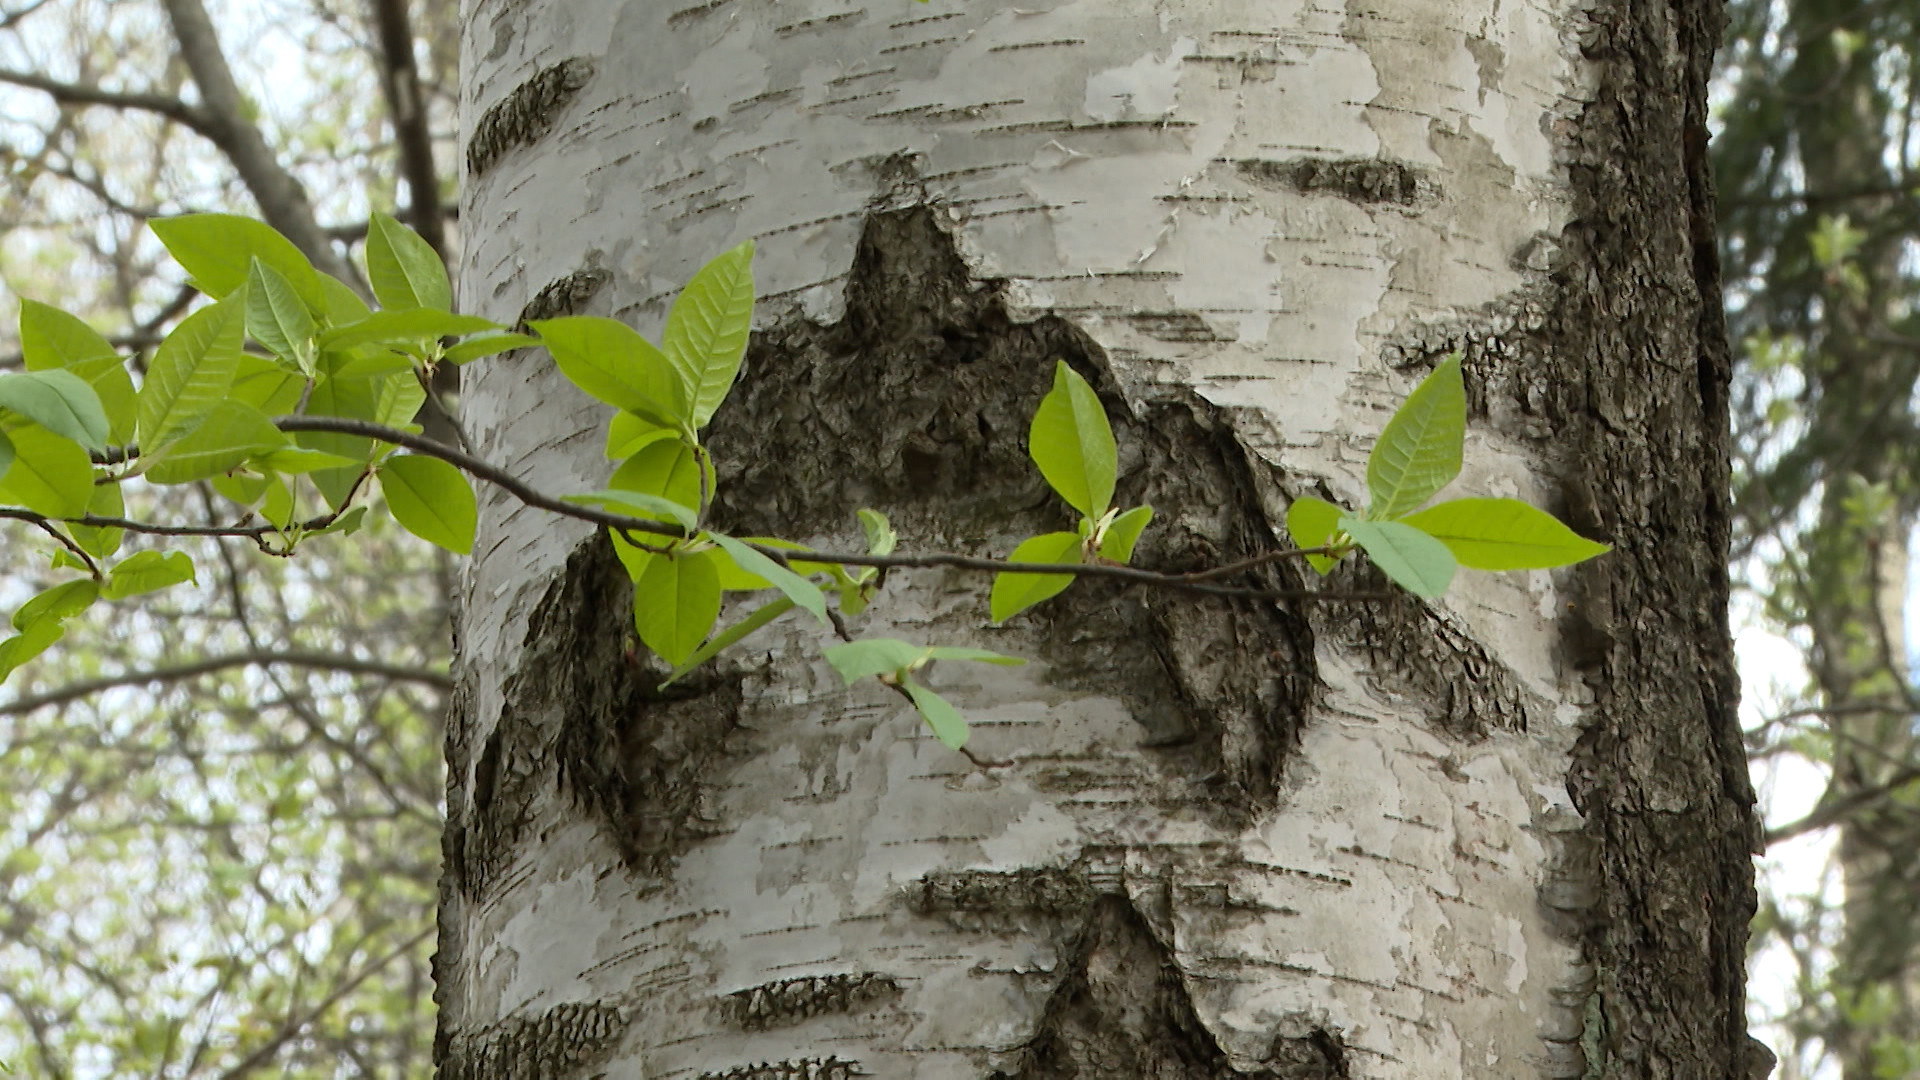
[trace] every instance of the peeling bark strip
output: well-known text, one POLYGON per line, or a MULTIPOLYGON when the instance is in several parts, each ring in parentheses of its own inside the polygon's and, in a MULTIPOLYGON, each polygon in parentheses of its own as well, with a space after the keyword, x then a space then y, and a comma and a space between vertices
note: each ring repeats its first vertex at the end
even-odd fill
POLYGON ((1432 198, 1437 194, 1434 183, 1424 170, 1406 163, 1369 158, 1334 159, 1303 157, 1284 160, 1242 159, 1231 163, 1243 177, 1257 184, 1286 187, 1307 194, 1321 193, 1335 195, 1359 204, 1386 204, 1407 207, 1432 198))
POLYGON ((789 1059, 777 1062, 765 1062, 732 1068, 720 1073, 709 1072, 701 1074, 698 1080, 854 1080, 871 1074, 860 1069, 858 1062, 831 1056, 824 1058, 789 1059))
POLYGON ((562 1080, 586 1073, 589 1068, 603 1060, 620 1039, 629 1021, 623 1010, 612 1006, 569 1003, 552 1009, 531 1020, 510 1019, 477 1034, 456 1034, 440 1057, 439 1080, 562 1080))
POLYGON ((545 286, 521 309, 514 330, 526 333, 527 323, 565 316, 579 314, 589 300, 613 278, 610 272, 599 268, 584 268, 564 275, 545 286))
POLYGON ((728 1020, 748 1030, 760 1030, 797 1023, 822 1015, 854 1012, 871 1003, 899 994, 902 988, 893 977, 873 972, 857 972, 788 979, 733 992, 721 1000, 721 1012, 728 1020))
POLYGON ((503 156, 514 149, 532 145, 547 134, 558 115, 588 82, 594 71, 593 61, 584 57, 571 57, 535 74, 486 111, 477 123, 467 148, 469 181, 480 178, 503 156))
POLYGON ((908 894, 909 907, 919 913, 958 912, 1007 912, 1028 911, 1077 917, 1095 900, 1095 893, 1082 872, 1061 868, 1031 868, 1011 871, 964 871, 936 872, 925 875, 908 894))

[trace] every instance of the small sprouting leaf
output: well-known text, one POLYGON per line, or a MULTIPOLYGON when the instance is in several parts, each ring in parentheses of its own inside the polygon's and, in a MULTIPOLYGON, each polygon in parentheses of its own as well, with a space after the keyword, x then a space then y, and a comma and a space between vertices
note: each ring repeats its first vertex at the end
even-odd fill
POLYGON ((235 215, 206 213, 152 220, 151 228, 200 290, 218 301, 246 284, 251 261, 256 258, 281 273, 313 311, 325 308, 327 298, 314 267, 293 243, 262 222, 235 215))
POLYGON ((649 443, 666 438, 679 437, 676 429, 662 427, 647 419, 629 412, 621 411, 615 413, 610 423, 606 443, 605 455, 609 460, 620 461, 633 456, 649 443))
MULTIPOLYGON (((1287 513, 1287 527, 1293 543, 1297 548, 1305 549, 1327 546, 1338 531, 1340 519, 1346 515, 1346 511, 1327 501, 1311 496, 1302 496, 1294 500, 1287 513)), ((1330 572, 1338 560, 1323 554, 1306 555, 1309 565, 1322 576, 1330 572)))
POLYGON ((680 679, 717 654, 775 620, 796 606, 786 595, 774 599, 754 611, 737 623, 711 638, 676 668, 660 686, 661 690, 680 679))
POLYGON ((91 606, 100 595, 99 583, 90 577, 64 582, 44 590, 27 601, 13 616, 12 625, 16 630, 29 631, 37 624, 45 621, 62 622, 84 611, 91 606))
POLYGON ((424 308, 446 312, 452 307, 452 290, 443 260, 425 240, 387 214, 375 212, 369 224, 365 253, 369 282, 382 307, 389 310, 424 308))
POLYGON ((275 426, 270 418, 251 406, 228 400, 217 403, 211 412, 193 428, 163 448, 150 459, 143 458, 146 478, 152 483, 164 485, 185 483, 208 478, 238 467, 256 455, 291 446, 292 440, 275 426))
POLYGON ((471 554, 477 520, 476 499, 468 479, 454 466, 437 458, 413 454, 400 454, 387 459, 379 470, 381 485, 394 518, 410 533, 457 554, 471 554))
POLYGON ((246 328, 253 338, 296 370, 311 372, 312 342, 317 326, 307 306, 283 275, 256 258, 250 264, 246 301, 246 328))
MULTIPOLYGON (((124 529, 71 524, 67 527, 72 538, 86 553, 99 558, 106 558, 117 552, 124 538, 124 529)), ((124 516, 124 502, 120 484, 114 483, 96 485, 87 509, 87 514, 102 517, 119 518, 124 516)))
POLYGON ((868 548, 868 554, 882 557, 892 554, 897 545, 898 537, 885 514, 875 510, 862 508, 857 511, 857 516, 862 526, 868 548))
POLYGON ((1339 528, 1347 532, 1389 578, 1415 594, 1430 599, 1437 599, 1445 593, 1457 568, 1456 560, 1445 544, 1416 527, 1402 522, 1379 522, 1362 520, 1347 516, 1340 519, 1339 528))
POLYGON ((738 540, 721 534, 709 533, 706 537, 721 547, 740 569, 764 579, 814 616, 823 625, 828 625, 825 596, 817 586, 793 571, 781 566, 771 558, 738 540))
POLYGON ((754 245, 748 240, 711 261, 687 283, 671 309, 660 345, 683 383, 695 428, 703 428, 732 388, 749 335, 755 293, 751 267, 754 245))
POLYGON ((1153 513, 1151 506, 1141 505, 1120 514, 1109 524, 1099 547, 1099 557, 1124 565, 1130 563, 1138 538, 1152 519, 1153 513))
POLYGON ((901 675, 928 658, 926 649, 897 639, 885 638, 870 638, 830 647, 824 650, 825 657, 840 675, 846 685, 850 685, 864 677, 887 675, 901 675))
POLYGON ((685 662, 707 637, 717 621, 720 609, 721 591, 711 551, 649 558, 640 578, 635 584, 635 626, 641 641, 668 663, 677 666, 685 662))
POLYGON ((1454 354, 1438 365, 1407 398, 1385 427, 1368 459, 1367 480, 1371 501, 1365 517, 1373 521, 1395 520, 1418 508, 1455 478, 1461 469, 1466 407, 1459 354, 1454 354))
POLYGON ((184 582, 196 580, 193 561, 186 553, 178 551, 166 552, 147 550, 134 553, 113 567, 102 595, 108 599, 120 599, 152 592, 184 582))
MULTIPOLYGON (((701 463, 693 448, 678 439, 650 442, 619 468, 608 482, 608 488, 660 496, 682 506, 698 507, 702 500, 701 463)), ((711 494, 710 484, 706 493, 711 494)))
POLYGON ((989 650, 954 646, 933 646, 924 651, 928 659, 964 662, 977 662, 1003 666, 1023 666, 1027 661, 1022 658, 1009 656, 989 650))
MULTIPOLYGON (((1057 595, 1072 584, 1074 576, 1062 574, 1037 574, 1004 572, 996 575, 990 594, 990 615, 993 622, 1000 623, 1028 608, 1057 595)), ((1023 541, 1009 556, 1009 561, 1036 563, 1076 563, 1081 561, 1083 539, 1075 533, 1056 532, 1039 535, 1023 541)))
POLYGON ((110 424, 98 395, 84 378, 68 370, 51 369, 0 375, 0 408, 11 410, 56 434, 72 440, 92 451, 104 450, 110 436, 110 424))
POLYGON ((662 519, 671 520, 690 532, 698 528, 697 514, 693 509, 659 496, 636 492, 607 489, 593 493, 564 496, 564 501, 599 507, 612 512, 645 519, 662 519))
POLYGON ((10 433, 14 454, 13 464, 0 479, 0 503, 18 505, 51 517, 64 518, 83 516, 93 496, 93 469, 88 453, 79 444, 36 425, 20 427, 10 433))
POLYGON ((563 374, 589 396, 646 419, 661 427, 677 430, 690 425, 691 407, 685 396, 684 385, 665 354, 626 325, 615 320, 596 316, 572 316, 531 323, 563 374))
POLYGON ((1117 447, 1100 400, 1086 381, 1062 361, 1056 361, 1054 387, 1043 399, 1033 419, 1029 436, 1029 453, 1051 487, 1072 506, 1092 520, 1105 515, 1113 495, 1117 466, 1117 447))
POLYGON ((499 324, 478 316, 454 314, 428 307, 373 312, 353 323, 338 326, 320 335, 318 342, 323 350, 338 352, 365 345, 413 346, 451 336, 500 331, 506 329, 499 324))
POLYGON ((539 339, 526 335, 511 333, 495 333, 471 338, 446 348, 441 357, 443 362, 459 365, 478 359, 517 349, 540 345, 539 339))
POLYGON ((903 685, 918 710, 938 739, 949 748, 955 750, 961 749, 968 739, 969 729, 963 715, 941 696, 913 679, 903 679, 903 685))
POLYGON ((204 307, 186 317, 159 345, 137 397, 137 430, 141 448, 151 453, 201 420, 226 396, 237 372, 243 342, 244 296, 204 307))
POLYGON ((1608 545, 1583 538, 1549 514, 1518 500, 1499 498, 1471 498, 1446 501, 1402 519, 1438 539, 1448 547, 1462 566, 1482 570, 1546 569, 1580 562, 1611 550, 1608 545))

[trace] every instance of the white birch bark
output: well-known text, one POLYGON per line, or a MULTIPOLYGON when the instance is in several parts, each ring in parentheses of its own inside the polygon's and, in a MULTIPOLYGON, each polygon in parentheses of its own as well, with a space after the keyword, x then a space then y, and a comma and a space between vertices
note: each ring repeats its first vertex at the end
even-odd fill
MULTIPOLYGON (((587 307, 656 335, 672 292, 706 259, 748 237, 758 242, 759 326, 838 320, 856 241, 873 210, 931 204, 977 279, 1005 279, 1018 320, 1060 315, 1097 342, 1129 401, 1183 386, 1232 411, 1235 435, 1271 472, 1269 515, 1318 484, 1348 506, 1364 505, 1364 457, 1387 416, 1447 345, 1522 324, 1571 206, 1554 136, 1591 93, 1578 55, 1579 9, 1541 0, 1406 0, 1373 8, 1295 0, 1034 0, 1014 7, 975 0, 815 0, 466 5, 464 129, 542 68, 585 57, 593 70, 533 149, 508 146, 466 183, 464 308, 507 321, 544 285, 587 266, 609 283, 587 307)), ((1337 1038, 1353 1078, 1579 1076, 1581 1016, 1593 973, 1542 912, 1589 903, 1558 839, 1580 825, 1565 782, 1587 690, 1554 649, 1564 584, 1533 574, 1463 574, 1436 618, 1493 657, 1513 711, 1479 740, 1450 736, 1433 722, 1454 705, 1420 698, 1338 634, 1317 635, 1318 692, 1275 806, 1241 829, 1158 808, 1151 789, 1170 783, 1121 697, 1062 691, 1039 655, 1024 669, 941 670, 934 683, 974 720, 976 750, 1011 766, 980 770, 936 743, 901 702, 876 688, 841 689, 807 629, 771 635, 752 651, 775 662, 746 692, 747 750, 729 758, 701 810, 716 828, 653 882, 636 882, 604 827, 547 784, 507 865, 478 898, 450 906, 448 1034, 475 1044, 504 1025, 594 1003, 609 1037, 587 1049, 607 1077, 834 1076, 848 1062, 876 1077, 1015 1076, 1071 959, 1073 934, 1032 911, 914 910, 930 874, 1065 874, 1136 914, 1227 1061, 1245 1075, 1290 1076, 1277 1048, 1320 1031, 1337 1038), (839 987, 852 1007, 758 1027, 731 1011, 839 987), (1067 793, 1046 779, 1060 760, 1095 761, 1108 779, 1067 793)), ((458 638, 472 748, 501 724, 502 684, 524 662, 529 619, 586 531, 494 497, 486 500, 458 638)), ((465 417, 478 452, 556 493, 602 486, 605 409, 571 390, 539 353, 473 365, 465 417)), ((987 626, 984 581, 896 573, 865 631, 1029 653, 1020 631, 987 626)), ((1469 433, 1466 471, 1450 493, 1552 500, 1540 447, 1484 427, 1469 433)), ((470 797, 478 764, 456 753, 455 794, 470 797)), ((1117 945, 1092 964, 1135 962, 1117 945)))

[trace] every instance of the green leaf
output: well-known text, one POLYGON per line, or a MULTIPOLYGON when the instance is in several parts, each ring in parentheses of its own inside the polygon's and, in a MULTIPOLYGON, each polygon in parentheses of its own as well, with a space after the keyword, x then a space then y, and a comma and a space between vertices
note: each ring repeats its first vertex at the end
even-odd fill
MULTIPOLYGON (((124 538, 124 529, 71 524, 68 528, 72 539, 87 553, 97 558, 106 558, 117 552, 124 538)), ((96 484, 86 512, 90 515, 118 518, 124 516, 124 502, 120 484, 96 484)))
POLYGON ((1043 399, 1033 419, 1029 436, 1029 453, 1051 487, 1074 508, 1095 521, 1105 515, 1113 496, 1117 465, 1117 447, 1101 403, 1088 383, 1062 361, 1057 361, 1053 388, 1043 399))
POLYGON ((109 599, 120 599, 153 592, 184 582, 196 580, 194 564, 187 554, 179 551, 165 552, 147 550, 134 553, 113 567, 103 595, 109 599))
POLYGON ((643 417, 622 411, 615 413, 609 425, 605 455, 610 460, 623 460, 637 453, 648 444, 664 438, 677 437, 677 429, 662 427, 643 417))
POLYGON ((1452 481, 1460 472, 1466 419, 1466 405, 1458 353, 1448 357, 1413 391, 1387 424, 1368 459, 1367 478, 1371 501, 1365 517, 1373 521, 1394 520, 1416 509, 1452 481))
POLYGON ((721 534, 710 533, 706 536, 726 552, 740 569, 765 579, 798 605, 812 614, 823 625, 828 625, 825 596, 817 586, 793 571, 781 566, 771 558, 738 540, 721 534))
POLYGON ((246 296, 246 328, 253 338, 296 370, 310 374, 312 359, 312 342, 317 326, 307 306, 284 276, 257 258, 251 261, 246 296))
POLYGON ((426 398, 426 389, 412 370, 373 380, 375 393, 374 422, 388 427, 409 428, 426 398))
POLYGON ((403 347, 437 342, 439 338, 505 330, 501 325, 477 316, 455 314, 428 308, 374 311, 356 322, 337 326, 320 335, 318 342, 323 350, 337 353, 361 346, 376 344, 403 347))
POLYGON ((635 582, 635 626, 641 640, 660 657, 676 667, 684 663, 707 637, 719 618, 721 591, 711 551, 673 556, 656 556, 648 560, 641 578, 635 582))
POLYGON ((1583 538, 1546 512, 1518 500, 1499 498, 1471 498, 1446 501, 1402 519, 1443 542, 1462 566, 1482 570, 1546 569, 1577 563, 1611 550, 1610 546, 1583 538))
POLYGON ((368 277, 375 296, 383 307, 390 310, 421 308, 448 311, 452 308, 452 289, 443 260, 425 240, 387 214, 376 212, 371 217, 365 248, 368 277))
POLYGON ((903 680, 903 685, 918 710, 938 739, 949 748, 955 750, 961 749, 968 739, 969 729, 964 717, 944 698, 915 680, 909 678, 903 680))
POLYGON ((702 489, 699 461, 693 449, 679 439, 651 441, 619 468, 608 482, 608 488, 660 496, 682 506, 697 507, 701 504, 702 489))
POLYGON ((327 326, 341 326, 360 321, 367 317, 371 311, 364 299, 348 285, 329 274, 318 273, 324 303, 318 310, 323 313, 323 323, 327 326))
POLYGON ((238 363, 234 380, 227 396, 228 400, 250 405, 269 415, 281 415, 291 412, 297 406, 306 381, 301 375, 265 358, 244 354, 238 363))
POLYGON ((62 622, 84 611, 91 606, 100 595, 99 583, 90 577, 64 582, 46 589, 27 601, 13 616, 12 625, 16 630, 28 631, 42 621, 62 622))
POLYGON ((862 526, 868 549, 868 554, 883 557, 889 555, 896 549, 898 537, 885 514, 875 510, 862 508, 857 511, 857 516, 862 526))
POLYGON ((199 424, 161 450, 151 459, 143 458, 144 474, 150 482, 163 485, 186 483, 207 478, 233 470, 257 455, 292 445, 289 437, 278 429, 269 417, 251 406, 229 400, 219 402, 199 424))
POLYGON ((99 397, 85 379, 71 371, 52 369, 0 375, 0 407, 13 411, 54 433, 74 441, 92 451, 105 450, 110 434, 110 425, 99 397))
POLYGON ((1142 505, 1131 509, 1119 515, 1108 525, 1099 547, 1099 557, 1124 565, 1130 562, 1139 536, 1152 519, 1153 513, 1151 506, 1142 505))
MULTIPOLYGON (((1000 623, 1026 609, 1057 595, 1074 582, 1072 575, 1015 573, 1008 572, 996 575, 990 594, 990 614, 993 622, 1000 623)), ((1009 557, 1009 562, 1080 563, 1083 547, 1082 537, 1074 533, 1056 532, 1032 537, 1021 543, 1009 557)))
POLYGON ((1025 659, 982 649, 948 646, 934 646, 924 650, 928 659, 939 660, 988 663, 1000 666, 1020 666, 1026 663, 1025 659))
POLYGON ((257 454, 251 463, 262 471, 288 475, 298 475, 325 469, 357 468, 360 463, 350 459, 322 451, 289 446, 257 454))
POLYGON ((10 432, 15 457, 12 465, 0 480, 0 503, 17 505, 57 519, 83 516, 93 496, 93 468, 88 454, 79 444, 36 425, 29 425, 10 432))
POLYGON ((703 428, 727 395, 738 371, 749 335, 754 296, 751 266, 754 245, 748 240, 711 261, 688 282, 671 309, 662 337, 662 350, 681 380, 686 400, 691 403, 694 428, 703 428))
POLYGON ((293 243, 262 222, 235 215, 207 213, 152 220, 151 228, 175 259, 191 276, 196 287, 211 297, 221 299, 245 286, 251 262, 255 257, 283 275, 310 309, 323 310, 327 298, 314 267, 293 243))
POLYGON ((665 354, 630 328, 613 319, 594 316, 573 316, 531 323, 563 374, 587 395, 644 418, 658 426, 676 430, 690 426, 691 413, 683 383, 665 354))
POLYGON ((386 460, 379 472, 382 488, 395 520, 412 534, 462 556, 471 553, 477 522, 477 506, 474 492, 466 477, 454 466, 438 458, 402 453, 386 460))
POLYGON ((1445 594, 1457 567, 1454 556, 1443 543, 1418 528, 1403 522, 1375 522, 1344 516, 1338 527, 1347 532, 1389 578, 1415 594, 1430 599, 1436 599, 1445 594))
POLYGON ((886 675, 902 676, 915 665, 927 659, 927 649, 897 639, 885 638, 870 638, 830 647, 824 650, 825 657, 849 686, 863 677, 886 675))
POLYGON ((584 505, 597 506, 608 511, 644 519, 673 521, 690 532, 698 528, 697 514, 694 510, 665 498, 641 493, 608 489, 588 494, 563 496, 564 501, 584 505))
POLYGON ((109 359, 119 362, 119 355, 113 345, 80 318, 43 303, 22 298, 19 325, 23 359, 27 370, 67 368, 87 361, 109 359))
POLYGON ((4 478, 16 458, 16 452, 12 440, 7 435, 4 430, 0 430, 0 478, 4 478))
MULTIPOLYGON (((1301 549, 1327 546, 1332 540, 1346 511, 1334 504, 1312 496, 1303 496, 1294 500, 1287 513, 1287 527, 1294 546, 1301 549)), ((1307 555, 1307 561, 1314 570, 1323 575, 1329 573, 1339 560, 1323 555, 1307 555)))
POLYGON ((244 297, 206 306, 186 317, 159 345, 137 398, 138 438, 143 451, 155 451, 205 417, 228 393, 238 369, 244 328, 244 297))
POLYGON ((754 611, 737 623, 711 638, 676 668, 660 686, 662 690, 727 648, 772 622, 796 606, 786 595, 772 600, 754 611))
POLYGON ((20 666, 41 654, 64 636, 64 622, 57 620, 47 620, 35 624, 33 628, 0 642, 0 681, 4 679, 20 666))
POLYGON ((477 359, 510 351, 540 345, 539 339, 526 335, 511 333, 498 333, 475 337, 445 348, 441 358, 443 362, 461 365, 477 359))
MULTIPOLYGON (((328 432, 301 432, 294 435, 297 445, 338 455, 359 463, 350 468, 320 470, 311 475, 312 482, 333 509, 339 510, 373 456, 374 441, 364 437, 328 432)), ((376 421, 379 411, 381 389, 374 380, 319 378, 308 395, 306 414, 376 421)))

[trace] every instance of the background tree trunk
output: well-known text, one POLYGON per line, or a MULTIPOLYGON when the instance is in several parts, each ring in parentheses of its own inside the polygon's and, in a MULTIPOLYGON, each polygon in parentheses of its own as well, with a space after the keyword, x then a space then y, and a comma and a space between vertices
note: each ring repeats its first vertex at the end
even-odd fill
MULTIPOLYGON (((1474 418, 1460 493, 1514 495, 1552 508, 1619 548, 1578 575, 1471 576, 1443 602, 1235 602, 1081 585, 1002 629, 986 625, 984 579, 896 573, 863 632, 1020 653, 1027 668, 935 672, 934 684, 971 716, 982 769, 943 748, 890 696, 840 689, 807 630, 771 632, 672 694, 629 632, 629 588, 602 539, 504 501, 485 504, 459 634, 438 991, 444 1076, 1165 1077, 1730 1076, 1748 1066, 1742 972, 1753 832, 1725 623, 1726 372, 1702 116, 1716 5, 1608 2, 1586 10, 1424 0, 1379 9, 1104 0, 1027 6, 719 0, 692 6, 480 3, 467 22, 466 308, 500 318, 594 311, 655 331, 674 290, 708 257, 751 236, 764 299, 742 386, 714 422, 722 527, 847 546, 861 505, 890 513, 910 546, 992 551, 1068 523, 1025 458, 1025 428, 1058 356, 1099 389, 1122 445, 1121 498, 1157 508, 1136 562, 1169 569, 1215 565, 1275 548, 1288 500, 1309 493, 1361 505, 1365 451, 1389 412, 1440 355, 1463 351, 1474 418)), ((475 365, 466 415, 478 451, 556 492, 600 486, 605 410, 567 388, 542 353, 475 365)), ((1249 576, 1270 588, 1307 584, 1290 565, 1249 576)), ((1337 588, 1377 588, 1372 572, 1347 570, 1337 588)))

